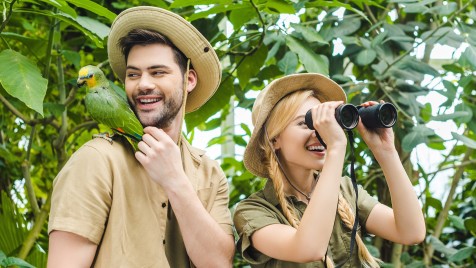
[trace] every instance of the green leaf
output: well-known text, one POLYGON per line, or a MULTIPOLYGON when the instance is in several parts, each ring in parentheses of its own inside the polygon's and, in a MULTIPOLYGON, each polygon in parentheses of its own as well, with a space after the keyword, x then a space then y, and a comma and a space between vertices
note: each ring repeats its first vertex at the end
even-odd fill
POLYGON ((461 103, 459 103, 455 108, 455 113, 461 113, 461 116, 457 118, 455 118, 455 122, 458 124, 471 122, 473 118, 473 111, 469 105, 463 102, 461 103))
POLYGON ((452 134, 453 138, 462 142, 468 147, 474 149, 476 149, 476 140, 474 140, 465 136, 459 134, 454 132, 450 133, 452 134))
POLYGON ((434 249, 439 252, 443 253, 447 255, 451 255, 457 252, 457 250, 453 248, 449 248, 444 245, 439 239, 433 236, 430 236, 429 242, 433 245, 434 249))
POLYGON ((238 10, 234 10, 230 11, 229 17, 229 21, 233 24, 235 30, 237 30, 247 23, 249 23, 252 19, 256 17, 257 15, 255 11, 252 7, 246 7, 248 8, 243 8, 238 10))
POLYGON ((40 15, 52 17, 56 18, 68 24, 73 26, 78 29, 85 35, 91 39, 95 44, 97 46, 101 48, 104 47, 103 41, 99 39, 97 35, 92 33, 92 32, 85 28, 77 22, 74 18, 69 15, 65 13, 59 12, 60 13, 55 13, 48 10, 28 10, 27 13, 37 14, 40 15))
POLYGON ((292 5, 283 0, 269 0, 265 2, 265 7, 274 13, 281 14, 294 14, 297 12, 296 11, 292 5))
POLYGON ((459 262, 467 259, 474 255, 472 254, 476 251, 476 247, 466 247, 459 250, 454 254, 450 256, 448 260, 451 262, 459 262))
POLYGON ((212 1, 208 0, 174 0, 170 6, 170 8, 181 8, 190 6, 203 5, 218 4, 231 4, 234 2, 231 0, 216 0, 212 1))
POLYGON ((109 35, 110 29, 109 27, 102 23, 97 20, 88 17, 78 16, 75 20, 77 23, 86 29, 95 34, 100 38, 103 39, 109 35))
POLYGON ((160 7, 161 8, 165 9, 169 9, 169 6, 162 0, 145 0, 143 1, 151 5, 152 6, 160 7))
POLYGON ((0 262, 1 262, 7 257, 5 253, 1 250, 0 251, 0 262))
POLYGON ((35 268, 35 267, 23 260, 19 258, 13 257, 7 257, 7 258, 3 260, 0 264, 1 264, 1 266, 9 267, 10 266, 17 266, 21 268, 35 268))
POLYGON ((233 79, 225 79, 220 85, 216 93, 200 108, 196 111, 187 114, 185 119, 188 132, 190 131, 195 127, 204 122, 209 118, 214 115, 218 112, 226 105, 230 102, 230 98, 234 92, 233 79))
POLYGON ((117 15, 106 8, 90 0, 65 0, 68 2, 78 7, 83 8, 96 14, 100 16, 102 16, 106 18, 111 22, 115 19, 116 16, 117 15))
POLYGON ((249 126, 243 123, 240 124, 241 127, 245 132, 247 136, 251 136, 251 131, 249 127, 247 127, 249 126))
POLYGON ((199 19, 208 17, 210 15, 215 14, 222 13, 233 10, 240 10, 244 8, 249 7, 249 5, 243 4, 235 4, 231 5, 218 5, 214 6, 211 8, 204 11, 200 12, 193 13, 190 17, 187 18, 188 21, 193 21, 199 19))
POLYGON ((428 136, 434 135, 434 131, 422 125, 418 125, 411 130, 411 132, 404 136, 403 140, 402 141, 402 147, 404 151, 409 152, 419 144, 424 143, 428 140, 428 136))
POLYGON ((441 16, 447 16, 454 12, 458 9, 457 3, 449 1, 447 1, 446 4, 444 4, 436 5, 428 9, 427 13, 435 13, 441 16))
POLYGON ((382 44, 383 41, 387 35, 387 32, 380 32, 371 42, 371 47, 374 48, 382 44))
POLYGON ((65 109, 65 106, 61 104, 57 103, 45 102, 44 104, 45 114, 48 115, 53 115, 56 117, 60 117, 65 109))
POLYGON ((359 30, 362 23, 360 19, 358 18, 350 18, 339 22, 338 25, 332 28, 333 36, 334 37, 338 38, 342 38, 342 36, 347 36, 352 34, 358 30, 359 30))
POLYGON ((329 73, 329 65, 328 60, 325 56, 317 54, 309 48, 307 44, 302 41, 295 38, 289 35, 286 38, 286 44, 290 49, 292 51, 298 55, 305 68, 308 72, 317 73, 328 75, 329 73))
POLYGON ((455 118, 464 117, 465 117, 472 114, 471 113, 467 111, 459 111, 449 114, 445 114, 437 115, 432 117, 432 120, 437 121, 441 121, 454 120, 455 118))
POLYGON ((79 53, 75 51, 68 50, 64 50, 63 49, 62 54, 68 62, 72 62, 76 69, 80 69, 81 68, 81 64, 80 63, 81 57, 79 53))
POLYGON ((250 81, 250 79, 255 78, 264 62, 267 56, 267 46, 261 46, 255 53, 246 57, 240 65, 237 70, 237 75, 239 79, 239 83, 242 88, 245 88, 250 81))
POLYGON ((311 42, 309 43, 315 42, 328 45, 329 44, 318 32, 315 28, 312 28, 304 26, 299 24, 293 23, 289 24, 294 28, 296 32, 302 34, 302 35, 306 41, 311 42))
POLYGON ((472 66, 473 70, 476 70, 476 49, 475 47, 470 45, 466 49, 462 54, 460 58, 461 59, 465 60, 465 62, 472 66))
POLYGON ((234 143, 237 145, 245 147, 247 144, 245 140, 243 139, 244 138, 238 135, 234 135, 233 138, 234 143))
POLYGON ((22 101, 28 107, 34 110, 43 116, 43 101, 46 94, 48 80, 43 78, 40 71, 34 62, 16 51, 10 50, 5 50, 0 53, 0 83, 10 95, 22 101))
POLYGON ((427 205, 432 207, 440 211, 442 210, 442 205, 441 200, 428 196, 426 199, 426 203, 427 205))
POLYGON ((285 75, 291 74, 295 72, 298 64, 298 58, 294 52, 288 51, 285 55, 278 63, 279 70, 281 70, 285 75))
POLYGON ((61 11, 71 16, 72 17, 77 17, 77 14, 74 9, 69 6, 68 3, 62 0, 38 0, 51 5, 57 8, 61 11))
POLYGON ((474 218, 469 218, 464 221, 464 224, 466 228, 472 235, 476 237, 476 219, 474 218))
POLYGON ((461 217, 453 215, 450 215, 448 216, 453 225, 458 229, 463 230, 465 230, 464 224, 464 220, 461 217))
POLYGON ((373 62, 375 59, 377 55, 375 51, 372 49, 364 49, 358 53, 355 59, 356 64, 357 64, 361 66, 365 66, 373 62))
POLYGON ((402 9, 407 13, 424 13, 429 10, 424 4, 420 3, 412 3, 410 4, 405 4, 404 8, 402 9))

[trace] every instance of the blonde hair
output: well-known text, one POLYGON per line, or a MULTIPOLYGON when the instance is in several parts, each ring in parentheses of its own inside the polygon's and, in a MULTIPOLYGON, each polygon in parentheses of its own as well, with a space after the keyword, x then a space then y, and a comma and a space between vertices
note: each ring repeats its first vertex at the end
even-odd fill
MULTIPOLYGON (((284 181, 286 181, 286 176, 281 169, 277 159, 278 155, 274 151, 274 149, 271 143, 287 126, 291 121, 302 103, 309 97, 317 97, 314 91, 310 90, 300 90, 289 94, 281 99, 272 110, 262 131, 267 131, 267 133, 261 133, 259 143, 260 148, 265 152, 262 161, 268 168, 269 176, 273 183, 276 195, 284 215, 288 221, 294 228, 298 227, 300 221, 291 203, 286 198, 284 191, 284 181)), ((380 260, 373 257, 368 250, 358 232, 356 238, 359 258, 365 268, 370 268, 379 267, 380 260)), ((340 192, 338 200, 338 213, 347 228, 352 229, 354 222, 354 214, 349 204, 340 192)), ((330 258, 326 256, 326 260, 327 268, 334 268, 333 262, 330 258)))

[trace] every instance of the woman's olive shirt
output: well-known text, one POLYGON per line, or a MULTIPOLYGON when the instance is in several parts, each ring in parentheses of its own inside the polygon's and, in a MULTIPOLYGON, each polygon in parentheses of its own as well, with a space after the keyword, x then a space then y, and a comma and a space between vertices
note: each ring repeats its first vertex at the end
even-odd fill
MULTIPOLYGON (((254 232, 266 226, 273 224, 280 224, 291 225, 283 214, 271 180, 268 180, 264 189, 253 194, 248 198, 240 202, 237 207, 234 214, 234 224, 239 236, 239 240, 237 244, 237 250, 240 251, 244 259, 251 264, 252 267, 300 267, 304 268, 313 267, 325 267, 324 262, 320 261, 303 264, 283 261, 272 258, 260 252, 253 247, 251 241, 251 237, 254 232)), ((347 259, 349 255, 351 229, 347 228, 341 220, 337 212, 333 230, 331 237, 327 254, 334 262, 334 264, 339 264, 347 259)), ((360 225, 365 226, 366 221, 372 209, 379 202, 372 197, 360 186, 358 188, 358 210, 360 225)), ((341 192, 350 205, 353 211, 355 211, 355 196, 351 180, 347 177, 341 178, 341 192)), ((304 202, 297 200, 294 196, 287 199, 292 202, 295 209, 296 215, 301 219, 307 206, 304 202)), ((357 255, 357 247, 355 244, 352 256, 342 267, 362 267, 357 255)), ((359 225, 359 234, 361 233, 359 225)))

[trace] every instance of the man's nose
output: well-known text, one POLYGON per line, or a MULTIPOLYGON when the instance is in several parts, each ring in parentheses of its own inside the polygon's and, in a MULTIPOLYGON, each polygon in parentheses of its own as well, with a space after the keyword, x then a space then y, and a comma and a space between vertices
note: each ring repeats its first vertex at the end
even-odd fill
POLYGON ((147 74, 143 74, 140 78, 139 84, 139 88, 142 90, 145 90, 153 88, 156 85, 153 82, 151 76, 147 74))

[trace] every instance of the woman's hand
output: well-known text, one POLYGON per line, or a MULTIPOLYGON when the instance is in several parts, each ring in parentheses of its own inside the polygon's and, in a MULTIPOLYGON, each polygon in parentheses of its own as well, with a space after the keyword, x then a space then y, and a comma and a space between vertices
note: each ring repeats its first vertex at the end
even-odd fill
MULTIPOLYGON (((360 117, 359 122, 357 129, 359 133, 369 148, 374 154, 374 155, 378 152, 382 152, 391 151, 395 150, 394 139, 394 133, 392 128, 380 128, 368 129, 362 122, 360 117)), ((379 104, 375 101, 369 101, 361 104, 364 108, 379 104)), ((384 101, 379 102, 384 104, 384 101)))
POLYGON ((330 101, 328 102, 324 102, 312 108, 313 125, 327 146, 331 148, 335 146, 342 146, 346 147, 347 141, 343 130, 338 123, 335 117, 335 111, 338 106, 344 102, 340 101, 330 101))

